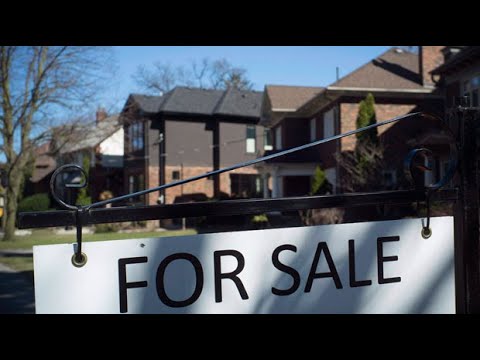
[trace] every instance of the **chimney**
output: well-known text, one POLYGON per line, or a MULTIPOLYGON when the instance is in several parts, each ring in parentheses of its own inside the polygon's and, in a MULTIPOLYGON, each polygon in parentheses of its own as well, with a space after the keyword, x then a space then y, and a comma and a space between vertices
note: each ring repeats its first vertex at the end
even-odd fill
POLYGON ((430 72, 440 65, 444 62, 444 55, 442 50, 446 46, 419 46, 419 71, 421 83, 424 87, 429 88, 433 88, 435 85, 431 78, 430 72))
POLYGON ((443 50, 442 48, 442 52, 444 56, 444 62, 445 62, 460 52, 464 46, 446 46, 443 50))
POLYGON ((97 123, 103 120, 108 117, 108 115, 106 111, 103 107, 99 107, 96 112, 96 121, 97 123))

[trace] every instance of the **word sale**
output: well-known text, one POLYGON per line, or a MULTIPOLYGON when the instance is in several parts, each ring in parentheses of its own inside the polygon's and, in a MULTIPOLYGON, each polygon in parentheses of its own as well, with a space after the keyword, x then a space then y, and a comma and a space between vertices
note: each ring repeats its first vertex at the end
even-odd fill
MULTIPOLYGON (((201 261, 194 255, 187 253, 174 253, 164 258, 158 266, 156 274, 156 290, 159 300, 165 305, 172 308, 180 308, 189 306, 196 302, 201 295, 204 285, 204 271, 201 261), (175 300, 170 297, 165 288, 165 276, 167 268, 177 260, 188 261, 194 269, 195 279, 178 279, 178 281, 195 281, 195 286, 193 292, 188 298, 181 300, 175 300)), ((310 292, 315 281, 319 279, 328 279, 322 281, 332 281, 337 289, 342 289, 347 280, 349 287, 354 288, 372 285, 373 279, 358 279, 356 273, 355 240, 348 240, 348 263, 349 275, 348 279, 341 279, 337 270, 337 266, 326 242, 318 242, 304 286, 300 291, 306 293, 310 292), (328 272, 317 272, 318 265, 323 262, 328 266, 328 272)), ((242 280, 242 271, 245 266, 245 258, 243 254, 235 249, 213 251, 214 284, 215 302, 220 304, 223 300, 222 289, 223 280, 233 282, 238 292, 238 296, 243 300, 249 299, 248 286, 242 280), (236 269, 230 272, 224 272, 221 265, 223 257, 233 257, 236 261, 236 269)), ((271 293, 276 296, 289 296, 299 291, 302 281, 299 271, 293 267, 280 261, 280 253, 285 252, 297 252, 297 246, 290 244, 285 244, 275 248, 271 256, 271 263, 274 269, 293 279, 290 287, 281 289, 271 286, 271 293)), ((149 287, 148 281, 129 282, 127 278, 127 267, 136 264, 148 263, 148 256, 140 257, 122 258, 118 260, 120 312, 124 313, 128 312, 128 289, 149 287)), ((400 236, 377 237, 377 252, 376 256, 377 270, 377 284, 384 284, 400 282, 402 277, 384 277, 384 263, 398 261, 398 256, 385 256, 383 247, 386 242, 395 242, 400 241, 400 236)))

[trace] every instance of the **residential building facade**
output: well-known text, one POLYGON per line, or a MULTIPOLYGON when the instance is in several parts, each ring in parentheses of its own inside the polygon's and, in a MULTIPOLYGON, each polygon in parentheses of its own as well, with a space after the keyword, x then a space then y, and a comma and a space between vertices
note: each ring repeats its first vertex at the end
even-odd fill
MULTIPOLYGON (((98 201, 101 193, 105 191, 110 191, 114 197, 123 194, 123 162, 124 140, 123 127, 118 121, 118 115, 108 116, 104 109, 98 109, 95 121, 90 124, 80 124, 74 127, 72 134, 65 134, 61 131, 62 135, 54 137, 52 141, 43 144, 35 149, 35 158, 32 176, 27 182, 25 192, 26 196, 38 193, 50 193, 50 177, 56 168, 66 164, 76 164, 84 168, 87 158, 88 160, 89 183, 88 190, 92 201, 98 201)), ((64 198, 68 196, 68 201, 75 202, 68 190, 64 189, 64 198)), ((71 178, 67 181, 76 179, 71 178)))
MULTIPOLYGON (((296 92, 306 91, 313 95, 291 112, 276 111, 276 105, 271 101, 279 87, 266 86, 261 124, 271 129, 275 151, 330 137, 356 129, 356 121, 360 102, 370 93, 374 95, 377 122, 418 111, 426 111, 443 116, 444 106, 444 95, 435 85, 429 73, 444 62, 443 46, 427 46, 421 47, 418 54, 398 48, 393 48, 325 88, 314 88, 290 87, 290 98, 296 92)), ((335 192, 341 192, 341 174, 335 154, 354 150, 356 142, 354 135, 294 154, 275 159, 262 168, 263 172, 269 173, 273 178, 273 196, 309 195, 313 170, 318 164, 324 171, 335 192)), ((412 147, 420 145, 435 145, 436 138, 425 136, 425 133, 434 132, 430 123, 418 119, 385 126, 378 128, 379 137, 385 148, 385 157, 388 167, 384 171, 384 178, 378 182, 388 182, 394 187, 403 172, 403 158, 412 147)), ((448 157, 448 147, 441 147, 443 158, 439 161, 445 161, 448 157)))
MULTIPOLYGON (((212 90, 182 87, 177 87, 163 96, 130 95, 122 111, 121 117, 125 131, 125 192, 135 192, 146 188, 150 188, 195 176, 217 169, 257 158, 268 144, 264 139, 264 128, 259 125, 262 92, 242 91, 233 88, 226 90, 212 90)), ((248 167, 168 189, 158 193, 152 193, 145 199, 137 199, 137 203, 150 205, 185 201, 196 201, 211 198, 238 198, 262 196, 264 183, 256 168, 248 167)))

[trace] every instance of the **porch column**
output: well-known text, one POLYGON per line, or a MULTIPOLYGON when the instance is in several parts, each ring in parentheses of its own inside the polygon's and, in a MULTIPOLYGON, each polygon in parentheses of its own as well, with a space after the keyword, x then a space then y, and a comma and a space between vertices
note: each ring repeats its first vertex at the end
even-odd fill
POLYGON ((272 198, 276 198, 281 197, 281 186, 280 181, 282 180, 280 176, 278 176, 278 168, 274 168, 272 174, 272 198))
POLYGON ((268 183, 269 175, 268 173, 264 173, 263 175, 262 173, 263 191, 263 196, 264 198, 268 198, 270 197, 269 194, 268 183))

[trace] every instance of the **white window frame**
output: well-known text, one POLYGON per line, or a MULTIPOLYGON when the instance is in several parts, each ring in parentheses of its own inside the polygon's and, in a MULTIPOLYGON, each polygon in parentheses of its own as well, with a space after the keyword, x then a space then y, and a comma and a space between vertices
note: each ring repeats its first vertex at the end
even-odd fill
POLYGON ((275 129, 275 149, 277 150, 281 150, 283 146, 282 141, 282 125, 278 125, 275 129))
POLYGON ((325 139, 331 137, 335 135, 335 112, 333 108, 332 109, 324 113, 323 130, 323 138, 325 139))
POLYGON ((256 129, 255 125, 247 125, 246 128, 246 153, 249 154, 254 154, 256 151, 256 129), (254 134, 254 136, 252 137, 248 137, 248 133, 250 128, 253 128, 254 134))
POLYGON ((273 150, 273 148, 272 141, 273 143, 272 136, 272 129, 268 128, 264 128, 264 150, 268 151, 269 150, 273 150), (267 141, 270 140, 270 144, 267 144, 267 141))

